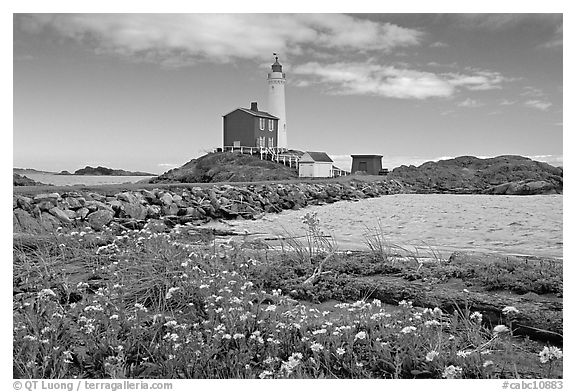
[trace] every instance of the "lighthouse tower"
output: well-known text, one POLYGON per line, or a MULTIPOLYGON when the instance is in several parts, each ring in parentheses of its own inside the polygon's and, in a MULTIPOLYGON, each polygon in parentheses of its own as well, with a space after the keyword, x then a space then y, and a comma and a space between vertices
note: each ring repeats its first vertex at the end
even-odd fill
POLYGON ((273 115, 279 118, 278 125, 278 136, 277 147, 280 149, 287 149, 286 111, 285 106, 285 92, 286 74, 282 72, 282 65, 278 62, 278 58, 276 55, 274 64, 271 65, 272 72, 268 73, 268 112, 273 115))

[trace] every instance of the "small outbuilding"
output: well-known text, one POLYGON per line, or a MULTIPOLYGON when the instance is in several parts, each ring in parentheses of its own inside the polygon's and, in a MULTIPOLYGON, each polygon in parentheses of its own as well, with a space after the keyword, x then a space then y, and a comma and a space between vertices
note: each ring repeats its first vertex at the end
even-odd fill
POLYGON ((333 176, 333 160, 324 152, 305 152, 299 160, 299 177, 318 178, 325 178, 333 176))
POLYGON ((352 155, 352 164, 351 173, 355 173, 359 172, 372 175, 377 175, 381 173, 382 167, 382 155, 352 155))

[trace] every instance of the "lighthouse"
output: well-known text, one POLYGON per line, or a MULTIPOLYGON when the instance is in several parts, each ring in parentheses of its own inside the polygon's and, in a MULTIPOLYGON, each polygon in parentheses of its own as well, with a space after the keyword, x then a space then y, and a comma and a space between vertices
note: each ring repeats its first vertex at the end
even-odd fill
POLYGON ((282 65, 278 62, 278 58, 276 55, 274 64, 271 67, 271 72, 268 73, 268 109, 269 113, 279 118, 278 125, 278 132, 277 147, 280 149, 287 149, 287 135, 286 120, 285 97, 285 91, 286 75, 282 70, 282 65))

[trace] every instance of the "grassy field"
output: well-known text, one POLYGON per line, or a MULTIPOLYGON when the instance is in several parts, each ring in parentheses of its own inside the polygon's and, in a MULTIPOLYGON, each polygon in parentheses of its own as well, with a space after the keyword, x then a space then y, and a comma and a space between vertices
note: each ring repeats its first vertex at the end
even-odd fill
MULTIPOLYGON (((543 266, 516 263, 477 265, 449 263, 433 251, 425 255, 403 254, 374 233, 367 237, 366 252, 338 252, 328 237, 324 236, 315 215, 306 214, 304 221, 307 230, 303 238, 285 240, 282 249, 270 249, 265 243, 218 239, 208 235, 200 235, 192 226, 178 226, 167 234, 150 230, 115 232, 59 232, 48 238, 14 243, 13 356, 15 378, 471 378, 562 378, 562 349, 519 335, 514 323, 524 309, 510 306, 503 310, 503 317, 495 321, 486 314, 473 310, 472 301, 461 306, 424 307, 410 301, 410 295, 378 300, 375 289, 357 283, 386 277, 404 282, 424 281, 434 285, 456 285, 455 280, 474 290, 495 293, 502 291, 556 297, 562 293, 562 272, 543 266)), ((457 289, 465 297, 468 289, 457 289)))

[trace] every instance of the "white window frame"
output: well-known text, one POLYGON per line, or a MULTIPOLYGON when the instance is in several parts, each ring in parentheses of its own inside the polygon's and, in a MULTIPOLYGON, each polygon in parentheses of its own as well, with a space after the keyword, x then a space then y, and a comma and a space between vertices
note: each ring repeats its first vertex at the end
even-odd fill
POLYGON ((268 125, 269 131, 273 131, 274 129, 274 121, 271 119, 268 120, 268 125))
POLYGON ((265 130, 265 119, 263 118, 259 118, 259 126, 260 130, 265 130))
POLYGON ((273 137, 269 137, 268 140, 268 147, 273 148, 274 146, 274 139, 273 137))

